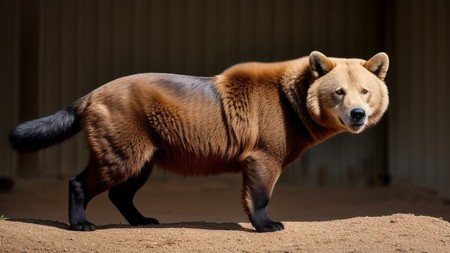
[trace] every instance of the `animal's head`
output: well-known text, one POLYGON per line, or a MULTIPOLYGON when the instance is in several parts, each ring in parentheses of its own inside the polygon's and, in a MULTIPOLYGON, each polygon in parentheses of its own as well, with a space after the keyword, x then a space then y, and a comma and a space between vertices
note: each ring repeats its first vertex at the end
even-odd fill
POLYGON ((312 118, 320 125, 330 128, 335 129, 340 132, 345 131, 355 133, 359 133, 368 127, 378 122, 386 110, 389 102, 388 95, 388 91, 384 81, 389 65, 389 59, 386 53, 378 53, 369 60, 353 59, 329 58, 320 52, 314 51, 309 55, 309 63, 314 79, 309 88, 307 98, 307 108, 312 118))

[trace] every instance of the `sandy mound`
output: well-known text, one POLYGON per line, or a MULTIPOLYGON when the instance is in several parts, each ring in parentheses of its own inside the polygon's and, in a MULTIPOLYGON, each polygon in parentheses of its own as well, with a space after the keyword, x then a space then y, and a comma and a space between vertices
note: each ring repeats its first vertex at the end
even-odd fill
POLYGON ((67 224, 56 222, 37 220, 6 220, 0 221, 0 246, 2 252, 41 252, 45 251, 58 252, 450 252, 450 223, 440 219, 430 217, 401 214, 396 214, 391 216, 373 217, 361 217, 339 220, 316 222, 285 222, 286 229, 280 232, 261 234, 254 232, 248 223, 208 223, 204 222, 176 223, 147 227, 131 227, 124 225, 118 225, 100 226, 96 232, 76 232, 68 230, 67 224))
POLYGON ((76 232, 68 230, 67 219, 67 180, 43 180, 19 181, 11 192, 0 194, 0 215, 7 216, 9 220, 0 220, 0 252, 220 252, 450 252, 450 206, 428 191, 405 185, 369 188, 357 187, 301 187, 281 184, 276 187, 269 211, 273 219, 283 221, 286 229, 280 232, 265 234, 256 233, 250 225, 241 205, 239 179, 232 178, 228 181, 210 179, 151 181, 139 192, 135 202, 142 213, 158 219, 163 225, 148 227, 130 227, 104 194, 94 199, 88 209, 88 219, 99 226, 96 232, 76 232))

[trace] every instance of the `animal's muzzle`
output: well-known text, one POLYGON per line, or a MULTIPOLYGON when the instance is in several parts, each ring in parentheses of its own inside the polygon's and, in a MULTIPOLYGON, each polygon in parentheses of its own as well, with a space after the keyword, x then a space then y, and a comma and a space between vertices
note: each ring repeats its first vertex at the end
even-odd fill
POLYGON ((353 131, 359 131, 366 123, 366 112, 361 108, 357 108, 350 111, 350 126, 353 131))

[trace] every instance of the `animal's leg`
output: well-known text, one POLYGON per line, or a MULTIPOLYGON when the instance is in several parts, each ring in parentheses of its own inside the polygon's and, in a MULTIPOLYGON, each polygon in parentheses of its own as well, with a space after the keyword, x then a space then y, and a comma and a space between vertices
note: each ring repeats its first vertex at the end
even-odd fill
POLYGON ((83 172, 73 178, 69 182, 69 221, 71 229, 82 231, 91 231, 95 230, 95 225, 89 222, 86 218, 86 208, 91 199, 114 186, 119 184, 127 180, 128 176, 119 169, 123 167, 119 162, 117 165, 111 164, 108 166, 104 166, 98 167, 96 162, 91 161, 83 172))
POLYGON ((95 231, 95 225, 89 222, 86 218, 86 208, 90 200, 97 195, 103 191, 101 188, 96 188, 88 187, 88 176, 89 170, 85 169, 82 173, 72 178, 69 182, 69 221, 71 230, 84 231, 95 231))
POLYGON ((130 224, 131 225, 147 225, 160 224, 156 219, 144 217, 136 208, 133 202, 136 191, 142 187, 149 177, 152 171, 153 167, 151 163, 147 163, 138 175, 131 177, 126 181, 122 183, 111 188, 108 195, 110 199, 130 224))
MULTIPOLYGON (((116 186, 110 195, 114 203, 127 218, 136 218, 137 211, 132 204, 128 204, 122 199, 122 195, 131 199, 135 192, 147 179, 151 170, 150 166, 145 171, 141 171, 152 156, 155 149, 153 145, 144 119, 137 113, 132 102, 123 104, 123 100, 111 102, 109 97, 104 98, 97 98, 99 101, 87 106, 83 112, 84 118, 82 127, 86 135, 90 158, 88 166, 84 172, 70 180, 69 187, 69 219, 71 228, 75 230, 94 230, 95 226, 86 219, 85 208, 93 197, 116 186), (123 183, 129 181, 128 185, 123 183)), ((123 95, 125 101, 127 96, 123 95)))
POLYGON ((282 230, 284 229, 284 225, 279 222, 272 221, 269 217, 266 209, 271 197, 274 186, 281 172, 281 168, 276 160, 262 152, 254 152, 246 161, 246 166, 243 171, 243 199, 244 207, 252 224, 258 232, 270 232, 282 230))

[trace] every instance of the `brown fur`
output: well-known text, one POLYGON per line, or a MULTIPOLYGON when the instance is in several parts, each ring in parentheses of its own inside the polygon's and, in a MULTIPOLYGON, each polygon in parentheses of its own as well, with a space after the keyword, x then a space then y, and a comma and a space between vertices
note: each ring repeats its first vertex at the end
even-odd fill
MULTIPOLYGON (((370 60, 329 58, 318 52, 313 52, 310 56, 290 61, 275 63, 247 63, 235 65, 219 75, 209 78, 190 77, 167 74, 139 74, 118 79, 100 87, 75 103, 76 113, 86 134, 90 157, 89 164, 78 180, 83 187, 84 205, 97 194, 135 178, 139 178, 144 168, 157 167, 186 176, 212 175, 227 172, 243 172, 243 202, 250 219, 258 231, 272 231, 282 229, 282 224, 270 220, 265 211, 275 184, 283 169, 298 158, 305 149, 341 132, 348 131, 356 133, 377 122, 387 108, 388 96, 383 80, 389 64, 386 54, 379 54, 370 60), (349 111, 356 107, 366 108, 371 113, 363 127, 348 124, 349 111), (336 89, 346 89, 346 96, 336 95, 336 89)), ((120 209, 121 201, 115 193, 112 199, 120 209)))

